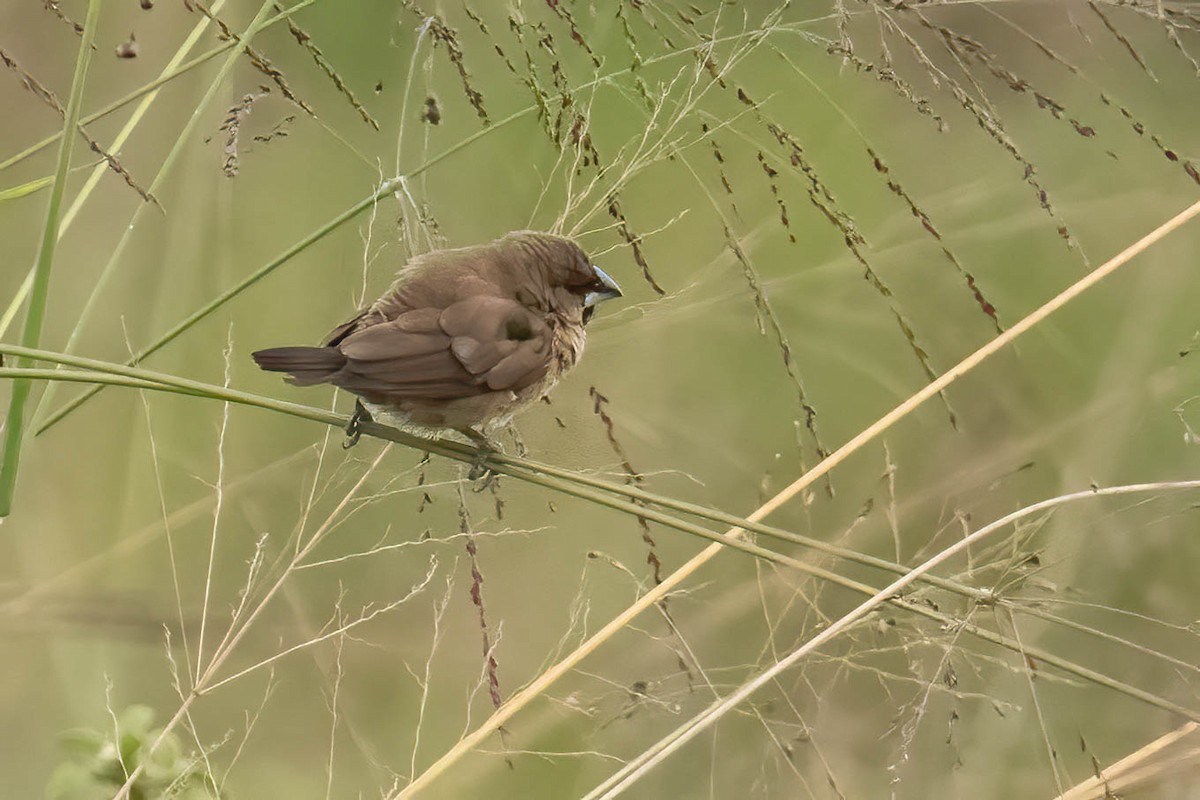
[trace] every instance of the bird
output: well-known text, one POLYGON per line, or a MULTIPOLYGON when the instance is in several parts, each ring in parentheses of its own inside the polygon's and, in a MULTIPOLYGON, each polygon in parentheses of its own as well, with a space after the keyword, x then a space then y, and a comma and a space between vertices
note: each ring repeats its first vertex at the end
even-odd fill
POLYGON ((524 407, 548 394, 562 376, 576 365, 584 350, 586 326, 601 302, 623 296, 619 285, 567 237, 536 231, 514 231, 488 244, 427 252, 408 260, 384 294, 328 334, 322 346, 276 347, 251 353, 253 359, 264 371, 288 373, 288 382, 299 387, 330 383, 357 396, 356 409, 347 430, 347 447, 358 441, 360 422, 380 418, 416 435, 434 438, 449 430, 466 437, 482 453, 499 450, 490 436, 524 407))

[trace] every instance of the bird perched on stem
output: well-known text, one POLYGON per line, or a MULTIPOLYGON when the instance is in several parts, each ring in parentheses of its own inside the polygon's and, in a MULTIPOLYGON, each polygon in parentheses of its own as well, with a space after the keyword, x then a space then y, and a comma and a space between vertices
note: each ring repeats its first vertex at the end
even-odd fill
POLYGON ((601 301, 622 296, 618 285, 570 239, 546 233, 521 231, 484 245, 431 252, 411 259, 382 297, 330 333, 322 347, 282 347, 258 351, 251 355, 263 370, 288 373, 291 384, 302 386, 330 383, 361 397, 348 430, 348 446, 357 441, 359 421, 378 415, 412 432, 429 436, 447 428, 465 436, 483 451, 495 449, 487 436, 525 405, 545 395, 579 359, 585 342, 585 326, 601 301))

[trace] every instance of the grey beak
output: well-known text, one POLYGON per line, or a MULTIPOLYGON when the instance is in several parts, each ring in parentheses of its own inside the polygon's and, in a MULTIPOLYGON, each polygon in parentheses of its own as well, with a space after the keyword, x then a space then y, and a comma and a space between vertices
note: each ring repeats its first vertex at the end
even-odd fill
POLYGON ((610 276, 597 266, 592 266, 601 287, 587 293, 584 299, 584 307, 587 308, 609 299, 622 297, 622 292, 619 286, 610 276))

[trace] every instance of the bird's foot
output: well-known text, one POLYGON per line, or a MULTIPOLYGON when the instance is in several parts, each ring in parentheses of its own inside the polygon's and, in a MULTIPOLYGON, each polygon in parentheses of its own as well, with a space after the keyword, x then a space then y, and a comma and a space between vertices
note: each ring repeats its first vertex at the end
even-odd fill
POLYGON ((476 492, 484 491, 491 485, 497 476, 487 463, 490 456, 498 452, 502 452, 499 446, 483 434, 469 427, 455 429, 471 441, 476 447, 475 457, 467 476, 470 481, 481 481, 480 485, 475 488, 476 492))
POLYGON ((355 409, 346 428, 346 438, 342 445, 344 449, 349 449, 356 445, 361 437, 361 423, 372 421, 372 417, 360 401, 356 400, 355 409))
POLYGON ((487 460, 490 452, 480 450, 477 454, 475 461, 474 461, 468 474, 468 479, 479 483, 474 487, 473 491, 477 493, 485 491, 495 482, 497 475, 487 464, 487 460))

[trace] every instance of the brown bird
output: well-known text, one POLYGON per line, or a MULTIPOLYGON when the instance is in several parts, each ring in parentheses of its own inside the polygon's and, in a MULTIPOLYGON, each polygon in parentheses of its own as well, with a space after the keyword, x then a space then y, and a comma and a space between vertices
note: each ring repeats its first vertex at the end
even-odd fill
POLYGON ((382 297, 330 333, 322 347, 283 347, 258 351, 251 355, 263 370, 290 373, 289 383, 300 386, 330 383, 361 397, 349 430, 349 445, 357 441, 357 423, 369 412, 414 433, 429 436, 444 428, 459 432, 482 449, 493 449, 487 434, 507 422, 523 406, 547 394, 562 375, 577 363, 585 343, 585 327, 599 302, 622 295, 618 285, 569 238, 522 230, 485 245, 431 252, 411 259, 382 297))

